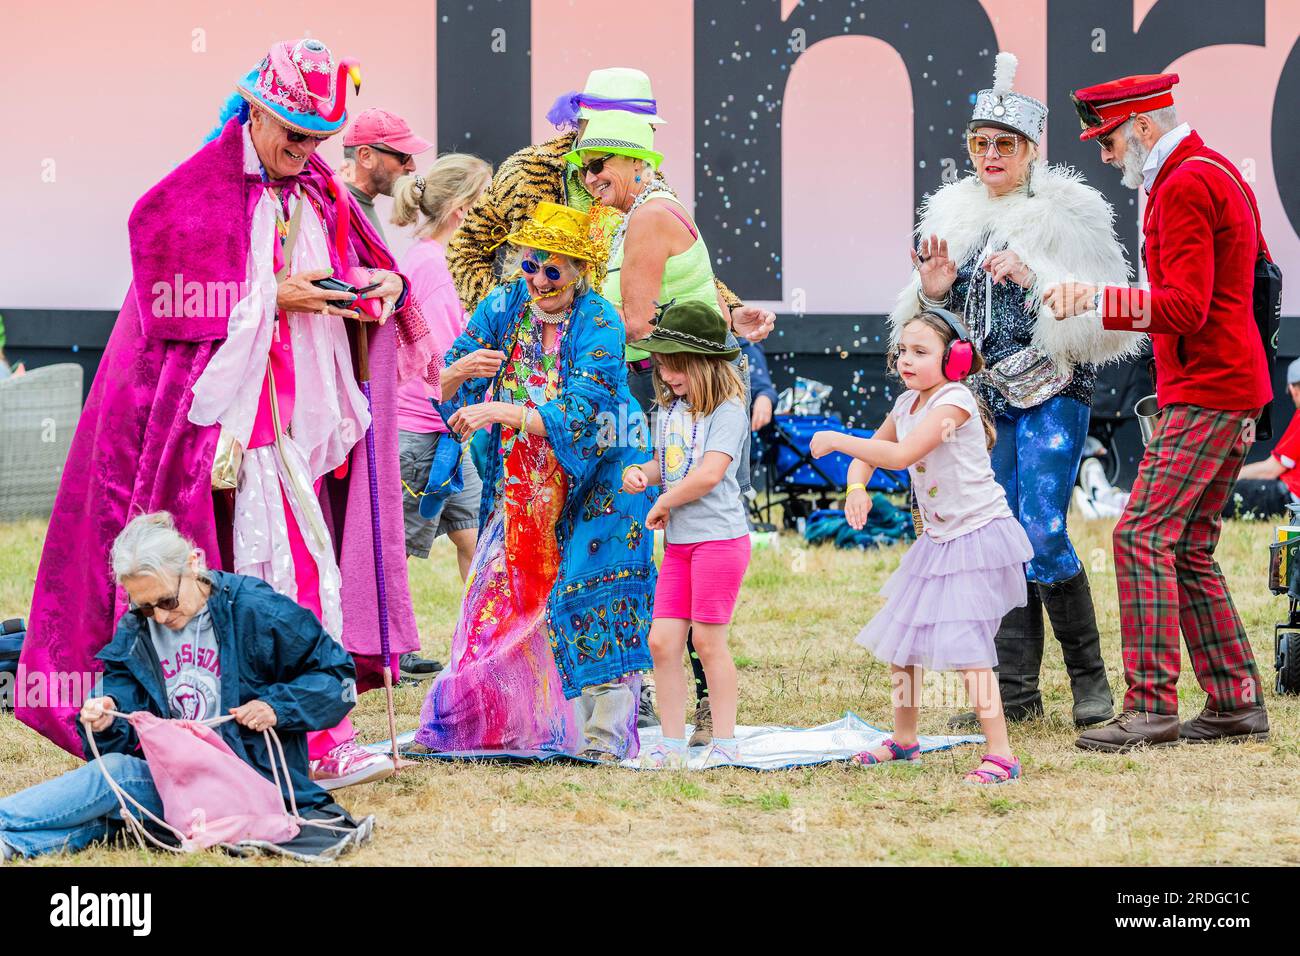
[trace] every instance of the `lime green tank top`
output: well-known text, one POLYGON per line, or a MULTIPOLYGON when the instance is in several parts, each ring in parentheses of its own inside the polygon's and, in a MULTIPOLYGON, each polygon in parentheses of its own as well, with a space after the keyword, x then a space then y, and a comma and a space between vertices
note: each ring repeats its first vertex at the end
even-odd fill
MULTIPOLYGON (((694 243, 684 252, 668 258, 665 265, 658 302, 662 304, 674 299, 678 302, 697 301, 710 306, 715 312, 719 311, 717 290, 708 250, 697 228, 690 226, 696 237, 694 243)), ((622 308, 621 285, 621 271, 624 255, 624 244, 620 243, 608 266, 608 274, 602 290, 602 295, 617 306, 622 308)), ((626 361, 639 361, 649 357, 649 353, 628 344, 625 355, 626 361)), ((667 191, 657 190, 647 198, 664 198, 685 209, 677 198, 667 191)))

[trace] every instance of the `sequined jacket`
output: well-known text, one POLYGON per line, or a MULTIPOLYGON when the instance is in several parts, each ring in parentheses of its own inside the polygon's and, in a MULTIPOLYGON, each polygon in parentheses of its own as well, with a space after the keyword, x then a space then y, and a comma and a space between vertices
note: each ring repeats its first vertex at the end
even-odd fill
MULTIPOLYGON (((496 257, 503 239, 522 224, 540 201, 566 204, 566 164, 563 156, 573 149, 577 134, 570 132, 540 144, 530 145, 508 157, 498 168, 490 186, 474 204, 448 244, 447 260, 457 291, 467 312, 472 312, 478 303, 502 280, 497 271, 496 257)), ((719 290, 730 308, 741 304, 741 300, 719 280, 719 290)), ((660 188, 669 188, 658 173, 660 188)))
MULTIPOLYGON (((614 305, 593 292, 577 298, 559 351, 560 396, 538 407, 551 446, 569 481, 568 495, 555 532, 561 555, 559 572, 546 609, 550 641, 566 698, 578 697, 582 689, 653 667, 647 643, 656 581, 652 534, 643 527, 652 501, 648 495, 630 495, 622 490, 622 472, 625 466, 650 458, 650 431, 628 389, 623 326, 614 305)), ((528 299, 526 283, 521 279, 496 288, 477 306, 464 333, 453 344, 445 359, 450 363, 482 347, 511 353, 528 299)), ((480 529, 502 501, 504 468, 500 453, 488 455, 480 513, 480 529)), ((445 417, 462 406, 482 401, 490 386, 498 395, 501 372, 494 378, 468 379, 441 408, 445 417)), ((501 426, 493 426, 490 448, 501 449, 501 426)))

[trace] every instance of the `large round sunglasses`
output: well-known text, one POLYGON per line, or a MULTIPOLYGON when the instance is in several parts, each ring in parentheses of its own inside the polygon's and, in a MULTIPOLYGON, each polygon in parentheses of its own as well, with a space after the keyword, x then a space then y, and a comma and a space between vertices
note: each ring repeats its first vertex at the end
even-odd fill
POLYGON ((562 277, 562 273, 560 269, 553 265, 548 265, 543 268, 537 259, 529 257, 522 260, 519 267, 528 275, 535 275, 540 271, 544 271, 546 278, 553 282, 558 282, 562 277))

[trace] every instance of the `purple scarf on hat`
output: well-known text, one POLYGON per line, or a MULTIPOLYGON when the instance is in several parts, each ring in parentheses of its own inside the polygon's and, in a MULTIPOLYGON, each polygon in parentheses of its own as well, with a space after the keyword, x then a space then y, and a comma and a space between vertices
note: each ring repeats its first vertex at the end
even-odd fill
POLYGON ((636 98, 609 98, 575 91, 570 91, 558 97, 545 117, 557 128, 577 128, 580 108, 586 108, 594 110, 616 110, 650 116, 657 114, 656 100, 636 98))
MULTIPOLYGON (((128 223, 133 279, 103 355, 75 435, 46 537, 15 692, 18 718, 76 755, 82 750, 72 722, 84 698, 94 695, 82 676, 103 669, 93 656, 107 643, 128 603, 113 580, 108 556, 113 542, 132 515, 166 509, 217 570, 229 564, 230 517, 216 515, 210 474, 219 430, 190 424, 191 388, 226 335, 229 314, 245 276, 251 220, 245 175, 242 128, 232 119, 223 131, 146 193, 131 212, 128 223), (191 299, 186 288, 204 290, 191 299)), ((399 654, 420 647, 407 583, 395 407, 398 381, 429 365, 434 346, 412 297, 385 326, 368 325, 384 563, 393 573, 387 584, 392 651, 399 654)), ((379 641, 365 442, 360 440, 350 456, 348 477, 324 481, 322 498, 343 577, 343 645, 356 655, 378 655, 379 641)), ((349 258, 363 266, 391 268, 393 258, 350 197, 349 258)), ((315 158, 298 181, 333 233, 334 217, 327 165, 315 158)))

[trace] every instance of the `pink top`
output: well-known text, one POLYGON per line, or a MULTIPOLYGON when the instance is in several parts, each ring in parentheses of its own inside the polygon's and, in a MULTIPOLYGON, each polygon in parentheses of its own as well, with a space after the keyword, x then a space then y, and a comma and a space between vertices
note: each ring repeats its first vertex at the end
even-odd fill
POLYGON ((908 468, 927 534, 934 540, 944 542, 978 529, 998 517, 1012 517, 1003 489, 994 476, 981 417, 975 397, 964 384, 953 382, 941 386, 919 410, 913 410, 919 393, 909 389, 899 398, 891 412, 900 442, 933 410, 942 406, 953 406, 967 411, 971 417, 953 431, 945 432, 946 438, 922 459, 908 468))
MULTIPOLYGON (((442 357, 466 327, 468 319, 457 294, 447 265, 443 246, 434 239, 416 241, 406 253, 401 264, 401 269, 411 282, 411 291, 419 304, 428 325, 437 356, 442 357)), ((399 386, 397 400, 397 422, 399 430, 420 433, 446 433, 447 429, 428 399, 440 397, 434 387, 429 385, 418 375, 399 386)))

